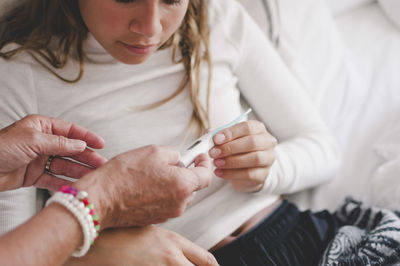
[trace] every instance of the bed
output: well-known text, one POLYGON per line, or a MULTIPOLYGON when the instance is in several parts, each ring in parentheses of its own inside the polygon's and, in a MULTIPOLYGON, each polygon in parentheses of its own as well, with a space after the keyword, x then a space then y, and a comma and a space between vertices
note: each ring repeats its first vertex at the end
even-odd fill
MULTIPOLYGON (((395 163, 400 157, 400 76, 400 30, 386 15, 380 4, 374 1, 340 14, 334 18, 342 39, 350 51, 349 55, 357 68, 364 82, 363 87, 359 88, 361 97, 357 100, 359 107, 352 119, 352 130, 345 135, 347 146, 343 147, 343 164, 338 175, 331 183, 323 185, 315 190, 311 205, 316 208, 329 207, 333 209, 344 196, 351 195, 369 204, 395 209, 399 209, 400 184, 399 173, 400 175, 399 162, 395 163)), ((400 8, 398 15, 400 18, 400 8)))

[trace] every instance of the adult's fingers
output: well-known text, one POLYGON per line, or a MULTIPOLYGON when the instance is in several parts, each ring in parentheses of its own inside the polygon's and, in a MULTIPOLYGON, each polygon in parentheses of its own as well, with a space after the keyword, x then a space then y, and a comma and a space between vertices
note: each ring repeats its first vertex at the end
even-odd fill
POLYGON ((40 188, 47 189, 52 191, 56 191, 61 187, 64 185, 69 185, 73 184, 73 182, 62 179, 55 176, 47 173, 43 173, 37 180, 33 185, 34 186, 40 188))
POLYGON ((175 149, 169 146, 158 146, 152 145, 151 147, 156 150, 159 153, 160 157, 159 159, 164 162, 165 162, 170 165, 175 165, 180 162, 179 161, 180 157, 180 153, 175 149))
POLYGON ((186 206, 185 208, 186 210, 188 206, 192 203, 195 198, 196 194, 196 191, 192 193, 186 200, 186 206))
POLYGON ((182 251, 183 253, 186 258, 194 264, 200 266, 213 266, 218 265, 217 261, 211 253, 207 251, 188 240, 184 238, 181 239, 182 251))
POLYGON ((211 169, 211 162, 208 156, 204 153, 202 153, 197 156, 194 161, 195 165, 196 168, 200 168, 211 169))
POLYGON ((168 265, 175 266, 195 266, 195 264, 194 264, 182 253, 178 254, 174 254, 174 261, 168 262, 168 265))
POLYGON ((77 161, 93 167, 96 168, 97 168, 103 165, 107 162, 107 159, 102 156, 96 152, 90 149, 86 149, 81 153, 79 153, 75 155, 71 156, 71 158, 77 161))
POLYGON ((61 175, 66 176, 72 178, 78 179, 82 177, 95 169, 92 168, 75 162, 68 159, 66 159, 55 157, 52 161, 50 165, 50 172, 57 175, 61 175))
POLYGON ((89 130, 70 122, 65 121, 55 118, 50 118, 39 116, 40 121, 42 126, 41 131, 48 134, 52 134, 67 137, 65 138, 81 140, 87 143, 88 146, 97 149, 104 148, 104 140, 99 136, 93 132, 89 130))
POLYGON ((196 157, 194 162, 196 167, 190 168, 188 170, 192 171, 197 178, 197 188, 194 188, 195 191, 199 190, 206 187, 210 184, 212 176, 211 167, 211 162, 207 155, 205 154, 200 154, 200 155, 196 157))

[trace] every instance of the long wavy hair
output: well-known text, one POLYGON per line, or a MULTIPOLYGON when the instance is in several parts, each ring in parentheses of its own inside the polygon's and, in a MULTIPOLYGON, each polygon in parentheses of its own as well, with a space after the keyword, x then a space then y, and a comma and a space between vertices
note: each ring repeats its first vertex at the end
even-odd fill
MULTIPOLYGON (((0 20, 1 29, 0 34, 0 57, 9 59, 22 51, 26 51, 39 63, 58 78, 69 83, 76 83, 81 79, 84 73, 84 61, 85 56, 82 45, 88 34, 88 30, 80 14, 78 0, 24 0, 0 20), (73 79, 68 79, 57 74, 56 70, 64 67, 71 57, 79 62, 80 67, 77 77, 73 79), (5 45, 10 43, 16 43, 19 47, 1 52, 5 45)), ((185 71, 183 79, 176 91, 168 97, 152 104, 147 108, 154 108, 167 102, 172 99, 188 87, 193 107, 193 113, 190 125, 197 124, 200 131, 209 127, 209 119, 208 115, 212 67, 209 49, 209 34, 207 0, 189 0, 188 10, 180 27, 160 49, 172 47, 173 51, 172 62, 183 64, 185 71), (206 106, 202 105, 199 98, 199 91, 200 71, 204 62, 208 67, 208 77, 206 106), (182 56, 177 57, 179 51, 182 56)))

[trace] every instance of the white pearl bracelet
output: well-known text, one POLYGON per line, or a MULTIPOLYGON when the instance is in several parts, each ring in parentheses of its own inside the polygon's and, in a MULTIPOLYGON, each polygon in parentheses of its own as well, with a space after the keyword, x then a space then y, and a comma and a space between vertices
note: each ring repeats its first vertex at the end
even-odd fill
POLYGON ((84 203, 82 202, 71 194, 68 194, 60 192, 56 192, 46 203, 46 206, 54 202, 59 204, 63 206, 69 210, 73 214, 80 224, 82 229, 83 235, 83 245, 73 252, 72 257, 81 257, 85 255, 88 251, 92 243, 96 237, 97 233, 94 225, 92 216, 89 214, 90 210, 89 208, 85 207, 84 203))

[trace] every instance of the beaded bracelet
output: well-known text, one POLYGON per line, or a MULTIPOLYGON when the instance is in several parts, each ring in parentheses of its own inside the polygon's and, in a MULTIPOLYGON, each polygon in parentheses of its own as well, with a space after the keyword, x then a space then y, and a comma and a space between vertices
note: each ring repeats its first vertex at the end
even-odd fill
POLYGON ((46 206, 53 202, 55 202, 62 205, 70 211, 76 218, 81 226, 83 234, 83 245, 76 250, 71 256, 77 257, 81 257, 85 255, 89 250, 91 245, 98 236, 100 228, 98 215, 95 210, 93 204, 89 203, 88 196, 87 192, 83 191, 79 191, 75 188, 68 186, 63 186, 60 190, 53 195, 46 203, 46 206))
POLYGON ((91 243, 92 244, 97 238, 100 230, 99 217, 95 209, 93 204, 89 202, 88 195, 89 194, 85 191, 79 191, 75 188, 70 186, 63 186, 58 190, 61 192, 66 194, 70 194, 77 198, 82 204, 83 202, 83 206, 86 207, 85 210, 89 215, 89 220, 91 216, 91 218, 94 228, 96 232, 91 243))

